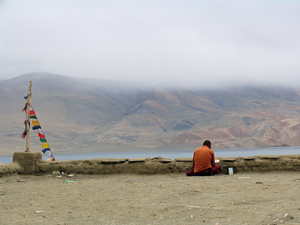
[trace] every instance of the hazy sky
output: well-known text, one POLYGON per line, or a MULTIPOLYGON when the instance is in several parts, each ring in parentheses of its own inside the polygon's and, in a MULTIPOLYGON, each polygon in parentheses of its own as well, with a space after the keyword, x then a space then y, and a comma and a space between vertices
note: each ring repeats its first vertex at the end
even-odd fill
POLYGON ((135 0, 112 1, 106 0, 54 0, 50 1, 26 0, 0 1, 0 80, 6 79, 33 72, 48 72, 71 76, 133 81, 139 81, 147 83, 167 83, 218 86, 233 82, 242 83, 289 84, 300 86, 300 1, 282 0, 233 1, 195 0, 135 0))

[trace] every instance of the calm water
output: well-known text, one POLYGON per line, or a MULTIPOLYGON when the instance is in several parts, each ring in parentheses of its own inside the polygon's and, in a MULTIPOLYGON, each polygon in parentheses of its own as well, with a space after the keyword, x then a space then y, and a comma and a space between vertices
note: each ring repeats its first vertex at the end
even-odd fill
MULTIPOLYGON (((57 161, 75 160, 82 159, 108 158, 138 158, 149 157, 151 158, 159 156, 166 158, 174 159, 179 158, 192 158, 194 150, 178 150, 176 151, 154 151, 132 152, 118 152, 96 153, 92 153, 70 154, 56 154, 53 152, 54 156, 57 161)), ((244 156, 267 155, 281 155, 300 154, 300 146, 293 146, 291 147, 278 147, 260 148, 244 149, 246 148, 236 149, 213 149, 215 153, 215 157, 233 157, 244 156)), ((4 163, 8 164, 12 162, 12 156, 0 156, 0 163, 4 163)), ((47 154, 43 154, 43 159, 47 159, 47 154)))

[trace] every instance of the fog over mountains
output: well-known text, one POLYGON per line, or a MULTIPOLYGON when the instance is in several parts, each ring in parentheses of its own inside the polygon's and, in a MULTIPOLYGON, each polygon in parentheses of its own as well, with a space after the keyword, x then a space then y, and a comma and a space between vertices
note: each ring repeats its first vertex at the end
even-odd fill
MULTIPOLYGON (((228 87, 220 89, 155 88, 131 83, 104 80, 76 78, 46 73, 33 73, 24 75, 8 80, 0 81, 0 147, 1 155, 10 155, 16 151, 23 151, 25 147, 25 140, 19 138, 24 129, 25 113, 21 111, 25 103, 24 97, 28 94, 29 80, 33 82, 32 104, 52 151, 58 153, 125 151, 194 149, 201 145, 206 138, 211 140, 214 148, 240 148, 293 145, 300 145, 300 88, 258 86, 228 87)), ((40 151, 41 147, 36 132, 31 130, 31 151, 40 151)))

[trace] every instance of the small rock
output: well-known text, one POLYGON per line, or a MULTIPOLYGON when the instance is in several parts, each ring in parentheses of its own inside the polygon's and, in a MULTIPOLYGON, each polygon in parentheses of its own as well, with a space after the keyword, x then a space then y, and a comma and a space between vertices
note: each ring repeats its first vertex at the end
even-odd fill
POLYGON ((284 215, 285 218, 294 219, 294 216, 291 215, 287 213, 284 215))
POLYGON ((62 174, 58 171, 52 171, 52 174, 55 175, 60 175, 62 174))
POLYGON ((35 213, 38 213, 36 214, 41 213, 44 211, 35 211, 35 213))

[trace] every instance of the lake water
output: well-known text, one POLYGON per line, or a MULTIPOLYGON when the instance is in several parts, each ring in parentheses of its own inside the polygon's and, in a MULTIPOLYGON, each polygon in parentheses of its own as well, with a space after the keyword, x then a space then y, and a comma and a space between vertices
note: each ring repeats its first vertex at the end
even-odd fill
MULTIPOLYGON (((54 156, 57 161, 75 160, 84 159, 107 158, 130 158, 128 159, 137 158, 149 157, 151 158, 159 156, 166 158, 174 159, 179 158, 192 158, 195 148, 194 150, 158 151, 153 151, 131 152, 121 152, 91 153, 69 154, 56 154, 53 152, 54 156)), ((300 146, 292 146, 290 147, 276 147, 260 148, 256 148, 224 149, 213 149, 215 153, 215 157, 235 157, 263 155, 285 155, 300 154, 300 146)), ((0 163, 4 163, 8 164, 12 162, 12 156, 0 156, 0 163)), ((43 159, 47 160, 48 151, 47 154, 42 154, 43 159)))

